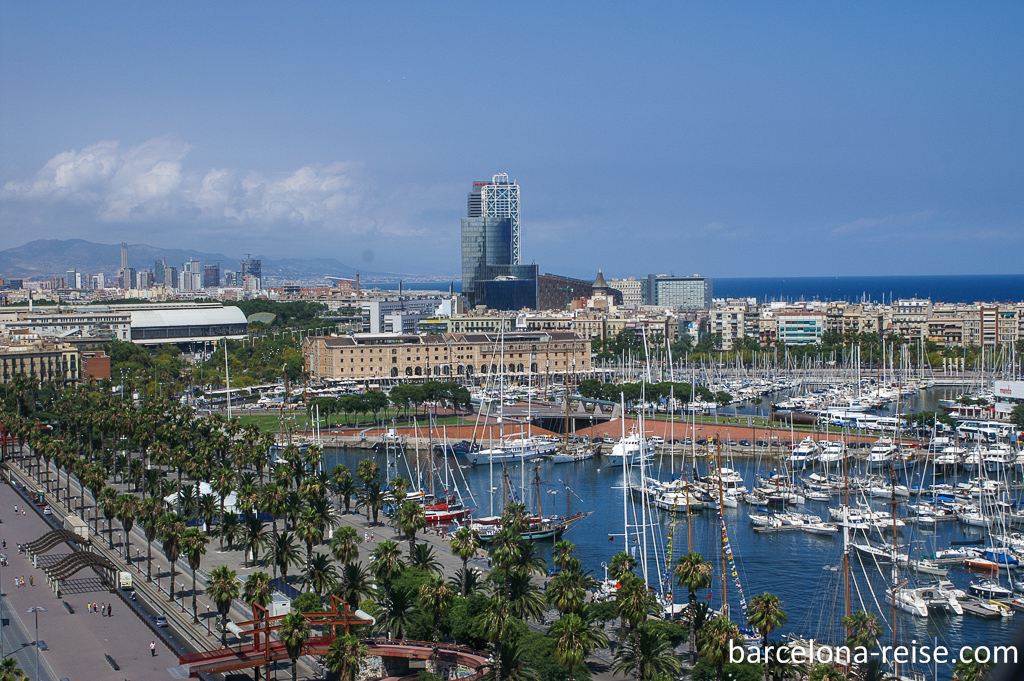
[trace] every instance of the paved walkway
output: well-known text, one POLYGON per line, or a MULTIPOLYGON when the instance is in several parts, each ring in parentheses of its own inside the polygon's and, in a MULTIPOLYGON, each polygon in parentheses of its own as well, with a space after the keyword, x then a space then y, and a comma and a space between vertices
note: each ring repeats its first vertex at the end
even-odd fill
MULTIPOLYGON (((47 608, 47 612, 39 614, 39 637, 46 642, 49 649, 41 653, 41 677, 53 681, 64 678, 74 681, 134 681, 169 678, 167 668, 177 665, 177 656, 157 640, 157 657, 150 656, 149 644, 155 637, 147 627, 102 585, 92 571, 81 571, 67 580, 63 603, 47 586, 41 568, 33 568, 28 557, 18 552, 17 545, 37 539, 52 529, 35 509, 30 507, 23 516, 25 502, 9 484, 0 484, 0 538, 6 540, 9 565, 0 571, 0 583, 5 594, 4 616, 9 617, 12 611, 20 620, 24 629, 34 637, 34 616, 26 613, 28 607, 39 606, 47 608), (113 603, 111 617, 87 613, 86 602, 113 603), (104 656, 109 654, 121 669, 115 672, 104 656), (26 587, 15 587, 15 578, 26 579, 26 587), (73 609, 74 615, 64 606, 64 601, 73 609), (20 515, 14 516, 15 503, 20 515)), ((34 648, 30 656, 18 655, 23 670, 35 679, 34 648)), ((65 544, 47 556, 71 552, 65 544)), ((11 650, 5 637, 5 651, 11 650)))

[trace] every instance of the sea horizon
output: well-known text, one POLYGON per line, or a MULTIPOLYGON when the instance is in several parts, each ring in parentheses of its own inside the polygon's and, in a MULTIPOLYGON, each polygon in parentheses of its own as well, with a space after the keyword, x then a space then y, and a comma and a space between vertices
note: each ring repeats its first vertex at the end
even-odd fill
MULTIPOLYGON (((986 275, 892 275, 815 277, 811 276, 748 277, 712 277, 714 298, 754 298, 761 302, 796 302, 808 300, 887 303, 892 300, 915 298, 928 298, 934 302, 955 303, 998 302, 1024 302, 1024 274, 991 274, 986 275)), ((441 282, 402 282, 403 290, 448 290, 449 284, 441 282)), ((399 281, 375 283, 366 287, 387 290, 398 290, 399 281)), ((461 281, 454 280, 454 292, 461 293, 461 281)))

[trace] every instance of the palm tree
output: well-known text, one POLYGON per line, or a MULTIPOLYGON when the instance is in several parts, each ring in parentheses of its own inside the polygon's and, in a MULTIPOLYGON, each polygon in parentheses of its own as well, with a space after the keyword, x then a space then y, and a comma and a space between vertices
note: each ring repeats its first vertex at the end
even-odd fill
POLYGON ((319 521, 319 517, 315 510, 311 508, 307 508, 303 513, 296 528, 296 534, 301 540, 305 542, 307 550, 306 555, 306 560, 307 568, 312 559, 314 544, 318 544, 323 539, 324 531, 319 521))
POLYGON ((104 487, 99 496, 98 503, 107 522, 108 544, 108 548, 112 550, 114 547, 112 540, 112 520, 116 517, 119 504, 119 495, 117 491, 110 487, 104 487))
POLYGON ((252 557, 252 564, 257 565, 259 558, 259 553, 262 548, 267 545, 268 539, 266 533, 265 522, 259 518, 256 514, 246 516, 245 527, 245 549, 252 557))
POLYGON ((326 655, 326 666, 330 672, 337 675, 341 681, 354 681, 359 670, 368 653, 368 648, 354 635, 346 634, 342 636, 337 636, 331 644, 326 655))
POLYGON ((139 512, 139 520, 142 524, 147 541, 147 581, 152 582, 152 542, 157 538, 159 527, 159 521, 163 514, 163 500, 154 497, 150 497, 142 502, 139 512))
POLYGON ((875 615, 860 610, 843 618, 842 623, 847 631, 846 645, 851 648, 863 647, 867 650, 873 649, 877 644, 877 638, 882 632, 882 627, 875 615))
POLYGON ((629 625, 633 633, 634 645, 639 647, 639 629, 641 624, 647 621, 649 615, 657 611, 657 603, 654 597, 649 591, 644 581, 634 575, 629 577, 630 573, 626 573, 616 594, 616 607, 617 613, 621 620, 629 625))
POLYGON ((29 678, 18 665, 17 659, 12 656, 3 658, 0 662, 0 681, 19 681, 29 678))
POLYGON ((562 613, 579 613, 584 604, 587 591, 594 586, 594 580, 588 575, 584 575, 576 571, 563 571, 558 572, 549 582, 546 593, 549 602, 553 605, 562 613))
POLYGON ((608 646, 609 642, 608 637, 602 628, 596 627, 583 620, 578 614, 568 613, 559 618, 552 626, 549 634, 557 640, 556 655, 558 662, 568 668, 569 681, 575 681, 574 668, 585 660, 592 650, 608 646))
MULTIPOLYGON (((462 571, 463 576, 468 576, 468 560, 475 555, 479 547, 479 542, 475 534, 467 527, 460 527, 456 532, 451 535, 450 542, 452 553, 457 557, 461 559, 463 564, 462 571)), ((464 585, 461 590, 461 595, 464 597, 468 595, 464 585)))
POLYGON ((380 467, 373 458, 366 458, 359 462, 357 469, 357 476, 366 488, 372 483, 376 481, 380 473, 380 467))
POLYGON ((141 503, 138 498, 131 494, 122 494, 118 496, 116 517, 121 524, 124 531, 124 554, 130 567, 131 565, 130 542, 131 533, 137 515, 139 514, 141 503))
POLYGON ((463 597, 468 597, 475 594, 481 590, 482 584, 482 572, 476 568, 459 568, 449 582, 459 593, 463 597))
POLYGON ((207 583, 206 593, 214 602, 221 618, 222 638, 222 647, 226 646, 226 636, 228 617, 233 600, 239 597, 240 590, 236 572, 225 565, 219 565, 211 572, 210 579, 207 583))
POLYGON ((419 589, 419 597, 421 606, 432 616, 433 627, 432 632, 433 649, 432 654, 435 661, 437 660, 439 648, 438 644, 440 619, 442 612, 446 609, 453 599, 454 593, 443 581, 440 576, 434 576, 427 582, 421 585, 419 589))
POLYGON ((384 598, 380 600, 379 605, 381 613, 380 623, 381 629, 388 638, 401 639, 405 637, 407 631, 415 616, 416 592, 401 586, 396 586, 387 592, 384 598))
POLYGON ((201 563, 201 558, 206 552, 206 545, 209 541, 207 536, 196 528, 192 527, 185 530, 182 539, 182 549, 188 560, 190 569, 192 570, 192 596, 193 618, 194 623, 198 624, 196 581, 196 573, 201 563))
POLYGON ((483 628, 485 635, 494 645, 494 654, 495 662, 492 668, 494 681, 502 681, 502 648, 506 626, 511 616, 509 603, 503 595, 497 593, 490 600, 487 608, 484 613, 483 622, 483 628))
POLYGON ((743 643, 738 627, 726 618, 719 616, 714 618, 701 629, 700 654, 702 658, 706 658, 715 665, 717 681, 722 681, 723 673, 723 667, 729 656, 730 646, 738 639, 740 648, 743 643))
POLYGON ((691 653, 691 661, 696 660, 696 628, 694 618, 697 606, 696 592, 711 585, 712 577, 712 567, 710 563, 706 563, 699 553, 692 552, 682 556, 674 569, 674 572, 680 586, 687 588, 688 594, 689 646, 691 653))
MULTIPOLYGON (((220 505, 220 517, 222 528, 225 518, 225 502, 226 498, 231 492, 234 486, 236 477, 234 471, 228 467, 222 467, 213 473, 212 487, 219 497, 220 505)), ((221 547, 223 547, 223 539, 224 535, 222 531, 221 536, 221 547)))
POLYGON ((416 532, 422 529, 426 526, 426 521, 424 509, 419 503, 411 500, 407 500, 399 507, 396 517, 396 523, 398 528, 405 536, 409 543, 409 553, 411 558, 414 551, 416 532))
POLYGON ((390 540, 382 540, 372 552, 370 567, 375 577, 384 587, 386 598, 390 598, 390 590, 392 581, 401 572, 403 565, 401 558, 401 551, 397 544, 390 540))
POLYGON ((344 512, 347 516, 350 512, 352 495, 356 493, 357 489, 355 481, 347 467, 339 464, 332 470, 331 477, 334 487, 339 497, 339 504, 343 504, 344 508, 344 512))
POLYGON ((256 571, 245 582, 243 593, 243 600, 251 606, 255 605, 259 605, 264 607, 270 603, 271 599, 271 577, 262 571, 256 571))
POLYGON ((359 563, 348 563, 341 566, 342 576, 341 584, 335 592, 338 597, 345 601, 351 610, 358 609, 361 599, 373 596, 375 591, 371 573, 359 563))
POLYGON ((767 646, 768 636, 780 626, 787 621, 787 617, 781 606, 781 602, 778 597, 766 592, 752 598, 747 609, 748 624, 762 635, 762 647, 767 646))
POLYGON ((384 492, 378 481, 373 481, 368 485, 366 485, 360 493, 357 502, 357 508, 365 508, 368 522, 372 521, 374 525, 378 524, 378 520, 379 512, 383 506, 384 502, 384 492))
POLYGON ((663 633, 646 624, 638 627, 636 636, 631 638, 616 650, 612 668, 615 673, 633 673, 637 681, 649 681, 661 675, 674 679, 681 673, 682 667, 680 661, 675 654, 671 643, 663 633))
POLYGON ((808 677, 810 681, 845 681, 845 677, 844 673, 831 664, 819 664, 811 671, 808 677))
POLYGON ((561 570, 567 569, 568 559, 572 557, 576 549, 576 545, 570 541, 562 539, 554 543, 552 552, 553 556, 552 560, 554 565, 561 570))
POLYGON ((168 589, 168 600, 173 602, 174 598, 173 591, 176 563, 181 553, 181 543, 186 529, 184 519, 176 513, 168 512, 161 517, 158 524, 163 547, 163 551, 169 563, 170 571, 170 585, 168 589))
POLYGON ((228 549, 233 551, 233 545, 239 530, 238 516, 232 512, 222 517, 220 526, 219 535, 222 539, 227 539, 228 543, 228 549))
POLYGON ((436 557, 434 547, 429 544, 416 544, 410 556, 410 566, 427 572, 439 575, 442 573, 443 569, 440 563, 436 557))
POLYGON ((617 580, 621 579, 625 574, 630 573, 637 567, 637 560, 627 552, 622 551, 612 556, 609 567, 609 570, 613 578, 617 580))
POLYGON ((537 672, 528 666, 525 647, 521 639, 512 639, 496 644, 495 664, 485 673, 480 677, 481 681, 542 681, 537 672))
POLYGON ((988 678, 989 673, 991 666, 991 662, 983 663, 976 660, 976 650, 967 649, 962 651, 961 658, 954 666, 953 671, 953 678, 957 681, 983 681, 988 678))
POLYGON ((278 632, 279 636, 285 647, 292 664, 292 681, 297 681, 297 662, 302 653, 303 648, 309 640, 311 633, 310 623, 301 613, 289 613, 281 620, 278 632))
POLYGON ((512 615, 525 621, 531 619, 538 621, 542 619, 546 601, 543 592, 532 582, 529 574, 516 570, 509 572, 508 588, 510 611, 512 615))
POLYGON ((318 553, 313 556, 312 560, 308 564, 306 573, 303 579, 303 583, 308 587, 312 588, 315 593, 320 597, 325 593, 331 590, 337 582, 337 573, 328 556, 327 555, 318 553))
POLYGON ((272 559, 275 569, 280 568, 283 581, 287 582, 287 576, 289 568, 303 564, 299 554, 298 547, 294 535, 287 532, 283 532, 276 537, 272 544, 272 559))

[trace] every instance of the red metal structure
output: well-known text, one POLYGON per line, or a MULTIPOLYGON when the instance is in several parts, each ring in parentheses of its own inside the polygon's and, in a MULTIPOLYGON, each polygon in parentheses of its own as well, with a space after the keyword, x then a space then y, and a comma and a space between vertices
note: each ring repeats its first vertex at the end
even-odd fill
MULTIPOLYGON (((237 646, 179 656, 179 663, 193 677, 202 672, 213 674, 258 667, 267 667, 274 662, 289 658, 284 643, 271 637, 272 632, 279 628, 283 616, 270 617, 266 608, 253 604, 254 619, 237 624, 242 630, 240 638, 252 638, 251 642, 241 642, 237 646)), ((309 623, 332 633, 311 637, 303 648, 302 655, 325 655, 342 626, 348 635, 352 626, 375 624, 372 618, 364 618, 352 612, 347 603, 332 595, 330 603, 331 611, 303 614, 309 623)), ((365 639, 361 642, 368 647, 368 655, 412 659, 429 659, 433 654, 433 643, 425 642, 384 639, 365 639)), ((438 649, 439 661, 456 664, 478 670, 465 681, 480 677, 489 660, 486 653, 458 646, 440 645, 438 649)))

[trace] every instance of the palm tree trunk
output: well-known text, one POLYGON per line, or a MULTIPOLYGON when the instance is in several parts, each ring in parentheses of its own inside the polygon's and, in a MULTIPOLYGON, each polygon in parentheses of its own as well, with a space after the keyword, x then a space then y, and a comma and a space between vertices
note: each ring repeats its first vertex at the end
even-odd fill
POLYGON ((193 569, 192 576, 192 599, 193 619, 195 624, 199 623, 197 611, 196 579, 196 569, 193 569))
POLYGON ((170 582, 168 591, 169 593, 169 602, 174 602, 174 588, 175 569, 174 562, 169 560, 170 566, 170 582))
POLYGON ((152 582, 152 543, 147 538, 147 582, 152 582))

